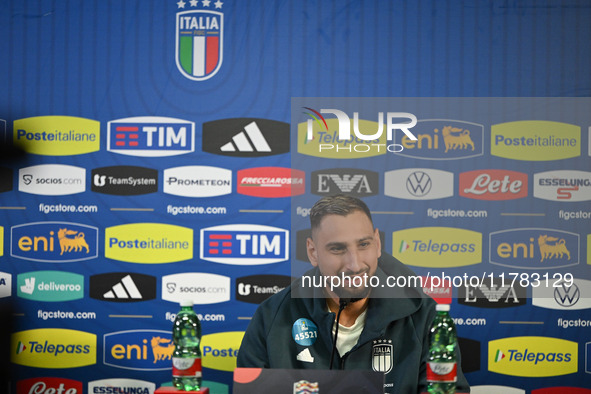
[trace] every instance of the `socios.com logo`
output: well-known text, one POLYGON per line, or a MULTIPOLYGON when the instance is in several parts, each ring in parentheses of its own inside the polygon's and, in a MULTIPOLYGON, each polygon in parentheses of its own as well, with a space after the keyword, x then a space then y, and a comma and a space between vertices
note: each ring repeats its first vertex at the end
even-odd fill
POLYGON ((96 335, 86 332, 67 329, 33 329, 12 334, 11 341, 11 361, 16 364, 30 367, 55 369, 72 368, 96 364, 96 335))
POLYGON ((19 297, 36 301, 55 302, 59 302, 80 299, 84 297, 84 275, 60 271, 36 271, 34 272, 22 273, 17 276, 17 293, 19 297))
POLYGON ((491 263, 508 267, 530 269, 545 269, 565 267, 579 264, 579 234, 558 230, 542 228, 523 228, 506 230, 489 233, 489 259, 491 263))
POLYGON ((98 228, 82 224, 66 222, 38 222, 13 226, 11 230, 11 257, 34 261, 56 263, 81 261, 98 258, 98 228))
POLYGON ((451 267, 457 267, 476 264, 482 262, 482 234, 471 230, 445 227, 421 227, 392 232, 393 249, 392 255, 409 265, 438 268, 451 267))
POLYGON ((203 273, 187 273, 174 274, 163 276, 162 281, 162 299, 168 301, 178 303, 183 300, 188 299, 192 300, 194 304, 209 304, 230 301, 230 278, 222 275, 203 273))
POLYGON ((581 156, 581 130, 580 126, 550 121, 517 121, 493 125, 491 129, 491 155, 509 159, 529 161, 548 161, 565 159, 581 156))
POLYGON ((13 141, 24 151, 35 154, 51 156, 69 156, 94 152, 100 150, 100 122, 84 118, 65 116, 41 116, 14 120, 14 132, 13 141))
POLYGON ((412 132, 417 136, 417 140, 412 140, 407 136, 403 136, 395 141, 402 145, 403 149, 398 155, 420 159, 435 160, 448 160, 470 158, 484 155, 483 154, 484 125, 457 120, 439 119, 424 119, 418 121, 412 132))
POLYGON ((565 375, 578 372, 578 343, 562 339, 546 337, 533 337, 516 337, 506 338, 490 341, 488 345, 488 370, 500 374, 524 377, 545 377, 565 375))
POLYGON ((201 339, 202 362, 203 367, 224 371, 233 371, 236 367, 236 359, 245 332, 222 332, 220 333, 205 335, 201 339))
POLYGON ((50 164, 48 165, 40 165, 19 169, 19 191, 26 193, 41 195, 67 195, 85 192, 86 186, 86 171, 84 168, 67 165, 50 164))
POLYGON ((201 230, 201 240, 200 255, 201 259, 224 264, 247 265, 254 265, 275 263, 287 260, 289 255, 289 231, 271 226, 247 224, 235 224, 210 227, 201 230))
POLYGON ((174 350, 174 344, 172 340, 170 331, 148 330, 129 330, 105 334, 103 340, 104 355, 103 360, 105 365, 125 369, 149 371, 167 370, 172 368, 172 354, 174 350))
POLYGON ((168 263, 192 259, 193 255, 193 229, 174 225, 158 223, 132 223, 105 228, 105 257, 116 260, 134 263, 149 264, 168 263))

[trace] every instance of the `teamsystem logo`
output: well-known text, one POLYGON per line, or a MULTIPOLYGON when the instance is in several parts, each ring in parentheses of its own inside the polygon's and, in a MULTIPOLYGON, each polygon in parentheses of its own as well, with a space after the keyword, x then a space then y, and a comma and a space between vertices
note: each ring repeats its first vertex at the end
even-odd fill
POLYGON ((113 195, 137 195, 153 193, 158 191, 158 171, 154 169, 134 166, 112 166, 93 169, 91 174, 92 180, 91 190, 95 192, 113 195))
POLYGON ((298 151, 304 154, 321 157, 338 158, 355 158, 368 157, 391 153, 396 153, 404 150, 403 146, 394 142, 394 131, 398 130, 403 132, 410 140, 416 141, 417 137, 409 130, 417 124, 417 119, 415 115, 405 112, 387 112, 384 131, 384 112, 378 112, 378 122, 360 120, 358 111, 353 113, 353 122, 344 111, 336 109, 322 109, 318 111, 309 107, 303 107, 304 113, 309 116, 306 123, 299 123, 298 128, 298 151), (321 114, 331 114, 338 118, 328 120, 321 114), (354 136, 350 135, 352 129, 354 136))

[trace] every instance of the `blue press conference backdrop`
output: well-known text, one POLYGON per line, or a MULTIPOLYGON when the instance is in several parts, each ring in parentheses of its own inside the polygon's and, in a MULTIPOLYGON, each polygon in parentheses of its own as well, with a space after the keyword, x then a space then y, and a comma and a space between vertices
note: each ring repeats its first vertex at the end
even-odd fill
MULTIPOLYGON (((262 299, 288 283, 293 269, 306 265, 300 244, 306 233, 306 211, 321 194, 339 191, 360 195, 371 205, 387 249, 422 275, 444 271, 450 275, 522 272, 576 277, 577 290, 562 286, 537 294, 531 286, 453 286, 452 311, 457 320, 468 380, 483 392, 575 393, 591 386, 591 323, 589 251, 590 149, 588 99, 591 88, 590 7, 585 1, 128 1, 8 1, 0 3, 0 87, 0 140, 24 149, 25 155, 1 158, 0 169, 0 296, 14 308, 11 342, 12 391, 27 393, 63 388, 81 392, 108 392, 112 387, 149 393, 170 379, 170 330, 179 299, 192 296, 203 323, 204 378, 214 393, 229 393, 236 353, 250 317, 262 299), (332 101, 309 97, 360 97, 355 102, 332 100, 351 117, 363 99, 374 97, 438 97, 440 101, 399 100, 381 110, 416 114, 421 146, 395 135, 406 151, 359 160, 311 154, 315 143, 328 141, 336 130, 335 117, 325 113, 331 129, 314 129, 317 142, 304 144, 309 108, 319 111, 332 101), (475 99, 470 113, 464 101, 447 97, 545 97, 544 101, 475 99), (457 255, 445 254, 432 245, 455 244, 457 255), (457 217, 459 211, 479 214, 477 218, 457 217), (529 145, 520 138, 545 138, 529 145)), ((362 118, 376 123, 376 105, 360 110, 362 118)))

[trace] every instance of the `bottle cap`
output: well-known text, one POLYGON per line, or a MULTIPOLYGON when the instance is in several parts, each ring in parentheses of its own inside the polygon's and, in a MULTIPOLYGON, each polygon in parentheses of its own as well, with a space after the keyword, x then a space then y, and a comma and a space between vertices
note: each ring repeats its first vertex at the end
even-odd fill
POLYGON ((192 307, 194 303, 193 304, 193 300, 187 299, 180 301, 180 306, 183 307, 188 307, 188 306, 192 307))
POLYGON ((435 311, 450 311, 450 305, 448 304, 437 304, 435 309, 437 310, 435 311))

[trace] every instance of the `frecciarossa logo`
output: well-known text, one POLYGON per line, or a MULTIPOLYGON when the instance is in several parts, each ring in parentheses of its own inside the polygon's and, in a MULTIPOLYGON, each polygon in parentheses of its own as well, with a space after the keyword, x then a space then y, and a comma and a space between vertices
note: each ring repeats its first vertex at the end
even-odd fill
POLYGON ((258 197, 276 198, 281 197, 287 197, 299 195, 305 193, 305 174, 303 171, 289 168, 277 167, 261 167, 239 170, 237 174, 237 192, 240 194, 258 197))
POLYGON ((92 365, 96 363, 96 335, 86 332, 67 329, 33 329, 12 334, 11 343, 11 361, 16 364, 39 368, 48 368, 52 369, 71 368, 92 365))
POLYGON ((174 225, 158 223, 132 223, 105 228, 105 257, 116 260, 134 263, 148 264, 169 263, 191 259, 193 255, 193 229, 174 225))
POLYGON ((11 227, 11 257, 41 262, 58 263, 79 261, 93 259, 98 257, 97 245, 98 241, 98 228, 77 223, 63 222, 36 222, 11 227))
POLYGON ((542 377, 559 376, 578 372, 578 343, 562 339, 546 337, 531 337, 516 337, 506 338, 490 341, 488 345, 488 359, 489 371, 512 376, 531 377, 542 377))

